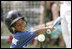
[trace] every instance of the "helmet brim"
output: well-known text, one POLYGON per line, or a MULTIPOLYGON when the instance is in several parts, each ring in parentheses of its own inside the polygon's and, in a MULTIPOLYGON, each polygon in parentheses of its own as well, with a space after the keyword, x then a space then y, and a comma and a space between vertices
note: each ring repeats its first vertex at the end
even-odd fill
POLYGON ((10 27, 17 21, 20 19, 24 19, 24 17, 19 17, 15 19, 14 19, 10 25, 10 27))

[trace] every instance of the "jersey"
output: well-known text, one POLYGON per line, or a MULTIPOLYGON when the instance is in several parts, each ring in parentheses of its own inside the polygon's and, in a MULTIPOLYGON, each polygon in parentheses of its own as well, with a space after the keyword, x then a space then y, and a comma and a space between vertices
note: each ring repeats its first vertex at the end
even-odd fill
POLYGON ((12 43, 10 48, 26 48, 27 46, 31 41, 32 40, 36 37, 36 32, 34 31, 27 31, 29 30, 22 32, 17 32, 17 33, 13 35, 13 38, 12 43))

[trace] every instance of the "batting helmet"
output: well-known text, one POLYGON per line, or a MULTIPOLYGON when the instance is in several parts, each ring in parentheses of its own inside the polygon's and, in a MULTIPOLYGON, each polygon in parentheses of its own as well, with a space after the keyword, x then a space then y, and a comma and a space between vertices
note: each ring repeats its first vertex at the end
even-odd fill
POLYGON ((15 33, 12 28, 14 23, 18 20, 21 19, 23 19, 25 21, 24 17, 22 17, 20 13, 18 11, 14 10, 10 11, 7 13, 7 16, 5 20, 7 22, 5 22, 10 32, 13 34, 15 33))

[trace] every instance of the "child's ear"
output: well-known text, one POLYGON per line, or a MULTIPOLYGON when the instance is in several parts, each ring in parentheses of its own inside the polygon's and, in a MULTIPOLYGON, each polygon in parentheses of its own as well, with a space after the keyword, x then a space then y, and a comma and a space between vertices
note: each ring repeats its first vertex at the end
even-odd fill
POLYGON ((26 22, 23 23, 26 25, 26 22))

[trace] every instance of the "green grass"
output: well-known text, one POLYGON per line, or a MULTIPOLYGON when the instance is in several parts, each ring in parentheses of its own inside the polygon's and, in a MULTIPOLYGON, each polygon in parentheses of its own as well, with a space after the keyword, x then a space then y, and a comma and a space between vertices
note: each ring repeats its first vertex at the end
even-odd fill
POLYGON ((6 40, 1 40, 1 48, 10 48, 11 43, 7 44, 9 43, 6 43, 6 40))

